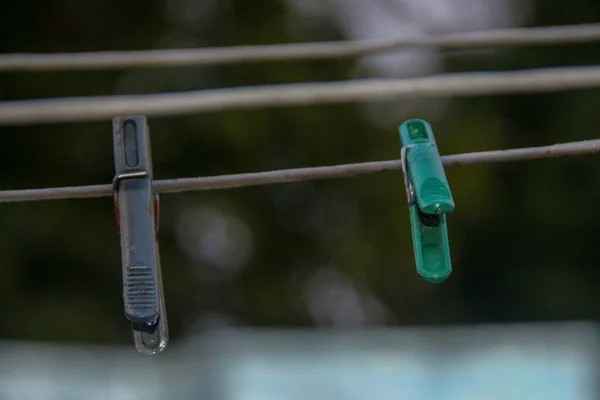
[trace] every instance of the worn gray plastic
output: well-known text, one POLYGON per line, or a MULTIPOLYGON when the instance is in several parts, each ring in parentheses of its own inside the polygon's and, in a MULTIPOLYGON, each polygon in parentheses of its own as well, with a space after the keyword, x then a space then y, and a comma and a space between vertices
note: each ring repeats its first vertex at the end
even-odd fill
POLYGON ((114 155, 116 174, 113 182, 121 248, 124 308, 126 317, 133 323, 134 340, 139 351, 152 354, 166 348, 167 332, 157 239, 157 223, 156 219, 158 202, 152 191, 152 162, 148 127, 144 115, 113 118, 113 131, 114 155))

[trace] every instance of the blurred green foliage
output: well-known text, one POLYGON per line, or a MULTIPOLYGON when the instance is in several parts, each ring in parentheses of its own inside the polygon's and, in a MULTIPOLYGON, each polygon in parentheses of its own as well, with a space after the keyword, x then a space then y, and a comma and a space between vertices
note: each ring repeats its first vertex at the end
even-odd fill
MULTIPOLYGON (((600 200, 600 164, 596 156, 453 168, 447 171, 457 207, 448 220, 454 265, 453 276, 442 285, 427 284, 415 272, 402 176, 394 173, 344 179, 162 196, 160 245, 170 330, 174 339, 196 330, 194 321, 205 313, 222 313, 243 325, 289 327, 314 325, 302 293, 307 279, 323 266, 340 271, 360 290, 373 295, 387 309, 389 324, 399 325, 577 319, 596 319, 600 316, 598 284, 600 269, 594 242, 600 218, 591 205, 600 200), (204 279, 206 266, 192 260, 177 241, 177 224, 186 209, 206 204, 237 216, 250 228, 254 249, 249 264, 228 280, 204 279)), ((111 200, 95 199, 5 204, 0 207, 0 303, 4 307, 0 338, 85 342, 130 343, 130 330, 122 311, 119 247, 111 200)), ((156 179, 223 174, 399 158, 398 120, 383 127, 370 121, 357 103, 270 110, 237 111, 171 118, 150 118, 156 179)), ((42 2, 0 1, 0 52, 46 52, 147 49, 170 47, 284 43, 292 41, 285 26, 292 11, 280 1, 264 0, 219 2, 210 24, 183 27, 165 17, 165 1, 69 0, 42 2)), ((424 112, 409 116, 431 121, 442 154, 540 145, 595 138, 600 121, 597 89, 576 92, 452 99, 443 115, 424 112)), ((342 80, 355 75, 355 59, 126 71, 5 73, 0 75, 0 100, 122 93, 143 93, 290 82, 342 80)), ((111 121, 102 122, 1 128, 0 189, 16 189, 111 182, 113 173, 111 121)), ((599 63, 600 44, 447 53, 444 58, 445 71, 494 70, 599 63)), ((530 0, 517 3, 534 11, 527 24, 533 26, 591 22, 600 19, 600 3, 590 0, 530 0)), ((310 21, 317 40, 345 39, 333 20, 310 21)))

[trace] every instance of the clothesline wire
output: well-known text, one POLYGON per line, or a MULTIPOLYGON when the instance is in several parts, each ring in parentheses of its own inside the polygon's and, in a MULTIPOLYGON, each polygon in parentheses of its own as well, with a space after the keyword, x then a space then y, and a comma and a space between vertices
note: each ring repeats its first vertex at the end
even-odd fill
POLYGON ((214 111, 253 109, 273 107, 302 106, 360 101, 387 100, 409 97, 448 97, 519 93, 534 93, 596 88, 600 87, 600 66, 546 68, 497 72, 475 72, 442 74, 424 77, 400 79, 372 79, 317 83, 301 83, 229 88, 153 94, 79 97, 7 101, 0 102, 0 125, 24 125, 46 123, 106 120, 118 115, 131 115, 140 114, 148 117, 186 115, 214 111))
POLYGON ((549 27, 514 28, 480 31, 452 34, 352 41, 222 47, 212 48, 170 49, 139 51, 118 51, 38 54, 24 53, 4 54, 0 56, 0 71, 83 70, 94 70, 151 67, 202 66, 249 62, 284 61, 316 59, 329 59, 360 56, 406 48, 435 48, 443 50, 479 48, 493 46, 509 46, 542 45, 591 42, 600 40, 600 24, 584 24, 549 27))
MULTIPOLYGON (((600 66, 492 72, 470 72, 404 79, 375 79, 322 83, 298 83, 249 88, 233 88, 139 95, 73 97, 0 102, 0 125, 14 125, 101 120, 120 115, 172 116, 212 111, 306 105, 410 97, 437 97, 546 92, 600 87, 600 66)), ((0 54, 0 71, 68 69, 111 69, 131 67, 158 67, 192 65, 211 65, 253 61, 274 61, 357 56, 405 47, 434 47, 442 49, 470 48, 488 46, 548 44, 600 41, 600 23, 575 26, 509 29, 438 36, 346 42, 260 46, 244 46, 227 48, 59 54, 0 54)), ((402 170, 400 160, 372 162, 204 177, 186 178, 152 181, 156 193, 166 193, 237 188, 252 186, 349 177, 368 174, 402 170)), ((600 139, 536 147, 449 155, 441 157, 445 166, 497 163, 588 154, 600 151, 600 139)), ((0 191, 0 203, 112 196, 112 184, 99 185, 0 191)))
MULTIPOLYGON (((305 168, 288 169, 264 172, 226 175, 206 177, 183 178, 153 181, 153 188, 155 192, 164 194, 197 191, 238 188, 254 186, 326 179, 355 177, 360 175, 387 172, 402 172, 401 160, 389 160, 372 162, 305 168)), ((468 153, 442 156, 442 162, 446 167, 480 164, 498 163, 589 154, 600 151, 600 139, 536 147, 468 153)), ((88 198, 107 197, 112 195, 112 184, 99 185, 0 191, 0 203, 82 198, 88 198)))

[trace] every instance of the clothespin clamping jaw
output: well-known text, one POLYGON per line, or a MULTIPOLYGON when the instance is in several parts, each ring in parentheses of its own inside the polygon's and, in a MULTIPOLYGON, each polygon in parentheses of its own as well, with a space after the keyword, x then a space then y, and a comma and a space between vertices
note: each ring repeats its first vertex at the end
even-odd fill
POLYGON ((454 211, 455 205, 435 141, 431 126, 424 120, 413 119, 403 123, 399 128, 402 147, 401 154, 405 185, 409 208, 416 264, 418 273, 426 280, 433 283, 437 283, 445 281, 452 271, 447 228, 445 214, 454 211))
POLYGON ((168 332, 157 239, 158 229, 159 201, 158 194, 154 194, 152 188, 152 162, 148 127, 145 116, 130 116, 113 118, 113 133, 114 155, 116 174, 113 181, 113 194, 116 218, 120 239, 122 264, 124 308, 126 317, 132 322, 133 338, 138 351, 145 354, 154 354, 165 349, 168 341, 168 332))

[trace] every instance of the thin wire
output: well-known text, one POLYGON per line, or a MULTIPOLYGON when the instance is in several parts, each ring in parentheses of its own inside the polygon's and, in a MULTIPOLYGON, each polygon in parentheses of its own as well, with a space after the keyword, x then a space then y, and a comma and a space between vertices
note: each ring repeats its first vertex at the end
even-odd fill
MULTIPOLYGON (((153 190, 158 193, 178 193, 182 192, 224 189, 325 179, 354 177, 359 175, 386 172, 402 172, 401 160, 391 160, 309 168, 302 168, 253 173, 236 174, 207 177, 185 178, 153 181, 153 190)), ((549 145, 548 146, 459 154, 442 156, 442 161, 445 166, 461 166, 479 164, 486 164, 589 154, 600 151, 600 139, 549 145)), ((112 184, 100 185, 36 189, 0 191, 0 203, 81 198, 91 198, 112 196, 112 184)))
POLYGON ((557 44, 595 41, 600 40, 600 24, 579 25, 533 28, 514 28, 445 35, 430 35, 418 37, 337 42, 330 42, 253 46, 241 46, 218 48, 175 49, 162 50, 35 54, 21 53, 0 55, 0 71, 71 70, 90 70, 150 67, 199 66, 265 61, 283 61, 317 59, 328 59, 358 56, 404 48, 466 49, 490 46, 512 46, 557 44))
POLYGON ((401 97, 433 97, 466 96, 517 93, 550 92, 577 89, 588 89, 600 86, 600 66, 584 67, 553 68, 496 72, 478 72, 458 73, 406 79, 374 79, 321 83, 304 83, 273 85, 257 87, 233 88, 139 95, 99 96, 8 101, 0 102, 0 125, 26 125, 40 123, 87 121, 110 119, 117 115, 172 116, 214 111, 271 107, 296 106, 396 98, 401 97))

